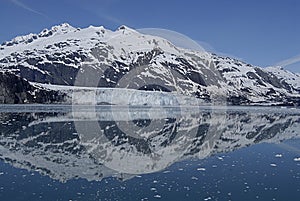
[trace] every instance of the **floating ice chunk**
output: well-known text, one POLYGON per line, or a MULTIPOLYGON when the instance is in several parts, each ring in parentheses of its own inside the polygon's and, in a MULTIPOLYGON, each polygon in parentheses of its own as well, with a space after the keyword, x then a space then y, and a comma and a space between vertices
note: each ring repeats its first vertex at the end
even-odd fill
POLYGON ((282 156, 282 154, 276 154, 275 157, 277 158, 281 158, 282 156))
POLYGON ((269 165, 273 166, 271 167, 277 167, 277 165, 273 163, 269 165))
POLYGON ((158 194, 153 197, 155 198, 161 198, 161 195, 158 195, 158 194))
POLYGON ((206 169, 204 168, 197 168, 198 171, 206 171, 206 169))
POLYGON ((218 159, 223 161, 224 159, 221 157, 217 157, 218 159))
POLYGON ((296 158, 294 158, 294 161, 299 162, 300 162, 300 157, 296 158))
POLYGON ((190 187, 186 186, 184 186, 184 190, 185 188, 188 192, 190 189, 190 187))

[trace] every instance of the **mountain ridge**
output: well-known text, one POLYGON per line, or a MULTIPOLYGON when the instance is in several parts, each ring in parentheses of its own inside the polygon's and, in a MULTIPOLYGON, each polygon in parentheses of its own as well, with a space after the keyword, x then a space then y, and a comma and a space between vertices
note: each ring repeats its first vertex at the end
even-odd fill
MULTIPOLYGON (((7 42, 2 43, 0 47, 0 71, 19 77, 31 83, 35 83, 34 88, 39 84, 44 84, 85 87, 124 88, 143 90, 149 91, 158 90, 197 98, 206 102, 214 102, 232 105, 281 105, 300 106, 300 75, 280 68, 271 67, 265 68, 254 66, 232 58, 219 56, 212 53, 189 50, 177 47, 167 40, 156 36, 142 34, 135 30, 123 25, 114 31, 106 29, 102 26, 98 27, 90 26, 86 28, 75 28, 65 23, 35 34, 29 34, 25 36, 19 36, 7 42)), ((63 102, 72 94, 57 91, 62 95, 55 102, 63 102)), ((23 103, 27 102, 34 103, 39 101, 33 100, 22 100, 13 102, 6 100, 1 103, 23 103)), ((39 86, 40 90, 50 91, 44 86, 39 86)), ((53 102, 52 99, 44 102, 53 102)), ((2 100, 8 99, 3 96, 2 100)))

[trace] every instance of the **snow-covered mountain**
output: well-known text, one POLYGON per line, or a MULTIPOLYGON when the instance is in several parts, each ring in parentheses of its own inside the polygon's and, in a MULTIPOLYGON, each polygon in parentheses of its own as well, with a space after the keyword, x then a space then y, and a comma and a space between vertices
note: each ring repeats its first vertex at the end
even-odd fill
POLYGON ((120 88, 138 89, 147 91, 158 90, 175 94, 198 98, 206 102, 224 103, 237 105, 242 104, 273 105, 300 105, 300 76, 277 67, 261 68, 227 57, 223 57, 207 52, 200 52, 178 48, 164 38, 142 34, 125 26, 120 27, 114 31, 108 30, 103 27, 74 28, 68 24, 63 24, 44 30, 38 34, 32 34, 17 37, 8 42, 4 42, 0 47, 0 75, 14 76, 17 81, 13 85, 30 85, 31 89, 11 90, 13 83, 7 83, 0 78, 0 85, 3 86, 0 92, 0 102, 5 103, 46 102, 55 102, 51 99, 41 100, 39 93, 58 94, 56 102, 70 101, 73 90, 69 88, 61 90, 63 86, 78 86, 77 90, 83 87, 120 88), (15 97, 7 98, 8 94, 15 97), (52 85, 61 85, 56 88, 52 85), (18 95, 23 92, 23 96, 18 95))
POLYGON ((0 112, 0 159, 16 167, 36 171, 61 181, 77 178, 83 178, 89 180, 100 180, 106 177, 116 176, 122 179, 137 175, 161 171, 178 161, 193 158, 202 159, 218 153, 230 152, 241 148, 259 143, 279 143, 284 140, 300 138, 300 114, 298 109, 252 108, 248 108, 220 110, 199 110, 191 109, 179 112, 173 109, 159 110, 148 110, 144 108, 133 108, 129 111, 117 108, 106 107, 95 113, 89 113, 84 110, 80 114, 51 109, 46 112, 30 112, 24 113, 19 108, 17 113, 0 112))

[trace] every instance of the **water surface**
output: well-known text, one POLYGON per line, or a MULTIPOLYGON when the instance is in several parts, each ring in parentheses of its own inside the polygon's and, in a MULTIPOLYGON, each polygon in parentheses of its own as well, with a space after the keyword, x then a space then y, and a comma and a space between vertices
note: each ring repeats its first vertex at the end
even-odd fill
POLYGON ((35 105, 1 105, 0 113, 0 200, 145 200, 299 200, 300 194, 300 110, 296 108, 252 107, 173 107, 159 108, 141 107, 91 106, 35 105))

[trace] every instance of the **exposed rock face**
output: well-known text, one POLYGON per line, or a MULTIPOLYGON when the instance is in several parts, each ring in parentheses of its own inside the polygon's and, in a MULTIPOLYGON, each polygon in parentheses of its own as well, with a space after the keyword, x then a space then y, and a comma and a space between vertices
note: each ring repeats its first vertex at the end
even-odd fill
POLYGON ((10 104, 33 103, 50 103, 59 102, 63 101, 64 97, 64 95, 58 91, 54 91, 46 89, 35 87, 32 85, 26 80, 13 74, 5 72, 0 72, 0 103, 3 104, 10 104))
MULTIPOLYGON (((231 105, 294 105, 299 106, 300 98, 300 76, 276 67, 262 68, 253 66, 238 60, 205 52, 199 52, 177 48, 165 39, 148 35, 144 35, 130 28, 123 26, 115 31, 111 31, 101 27, 90 27, 83 29, 75 28, 67 24, 63 24, 37 34, 30 34, 26 36, 21 36, 0 45, 0 71, 10 73, 1 75, 4 76, 13 74, 19 79, 25 79, 30 82, 45 84, 71 86, 123 88, 142 90, 156 90, 168 92, 174 92, 178 94, 195 97, 210 102, 224 102, 231 105)), ((25 91, 20 89, 10 89, 6 91, 2 91, 3 103, 10 102, 24 103, 28 101, 41 101, 44 99, 31 99, 29 95, 24 95, 25 91), (11 91, 14 95, 9 94, 11 91)), ((1 83, 8 87, 12 87, 14 83, 1 83)), ((32 94, 35 87, 28 89, 27 94, 32 94)), ((59 96, 56 101, 61 101, 59 96)))

